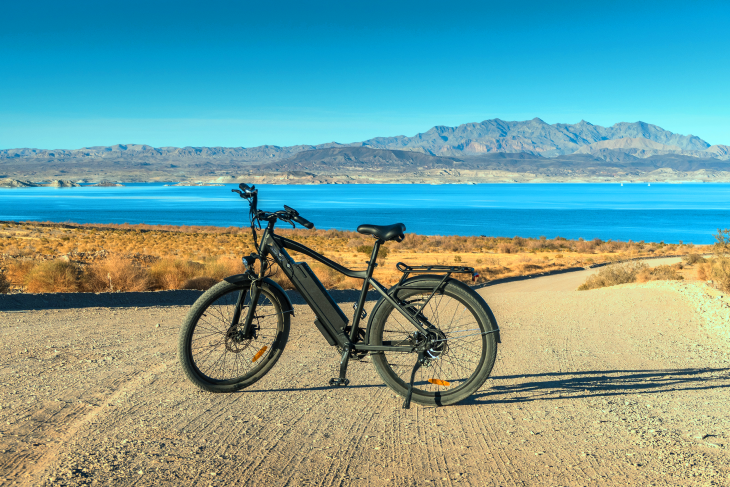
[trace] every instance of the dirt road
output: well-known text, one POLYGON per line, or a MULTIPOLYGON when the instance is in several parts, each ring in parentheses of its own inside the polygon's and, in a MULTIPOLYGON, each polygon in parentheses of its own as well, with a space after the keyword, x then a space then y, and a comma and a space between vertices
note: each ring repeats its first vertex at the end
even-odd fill
POLYGON ((707 310, 723 314, 728 300, 688 285, 683 295, 670 285, 630 286, 583 292, 559 286, 552 275, 537 291, 534 280, 521 289, 511 284, 481 289, 499 321, 503 340, 492 377, 477 394, 457 407, 400 409, 402 401, 382 384, 370 363, 354 363, 350 369, 351 387, 334 390, 325 385, 334 376, 338 357, 311 325, 313 314, 296 304, 290 341, 281 359, 269 375, 249 389, 236 394, 214 395, 198 391, 185 380, 174 356, 178 329, 187 306, 165 305, 54 309, 54 303, 39 303, 36 311, 0 312, 0 485, 365 485, 369 486, 532 485, 730 485, 730 421, 726 412, 730 392, 730 343, 724 318, 708 323, 707 310))

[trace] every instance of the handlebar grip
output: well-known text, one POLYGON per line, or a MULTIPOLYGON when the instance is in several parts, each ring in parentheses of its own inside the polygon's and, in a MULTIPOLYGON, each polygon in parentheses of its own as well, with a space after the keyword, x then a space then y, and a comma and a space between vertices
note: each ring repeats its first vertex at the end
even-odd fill
POLYGON ((310 229, 314 228, 314 224, 302 217, 297 215, 292 220, 304 227, 308 229, 310 229))

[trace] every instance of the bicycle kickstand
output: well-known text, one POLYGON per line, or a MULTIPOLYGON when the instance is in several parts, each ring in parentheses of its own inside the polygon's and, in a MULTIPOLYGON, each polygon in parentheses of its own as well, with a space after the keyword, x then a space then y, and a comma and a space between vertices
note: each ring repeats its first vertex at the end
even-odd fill
POLYGON ((340 364, 340 369, 339 378, 334 378, 330 379, 329 384, 331 386, 339 386, 344 387, 349 385, 349 379, 346 378, 346 374, 349 360, 350 352, 350 348, 346 347, 343 352, 340 364))
POLYGON ((419 352, 417 361, 412 370, 408 389, 406 397, 403 405, 403 409, 410 409, 410 405, 411 401, 413 385, 416 373, 421 366, 424 358, 424 352, 419 352))

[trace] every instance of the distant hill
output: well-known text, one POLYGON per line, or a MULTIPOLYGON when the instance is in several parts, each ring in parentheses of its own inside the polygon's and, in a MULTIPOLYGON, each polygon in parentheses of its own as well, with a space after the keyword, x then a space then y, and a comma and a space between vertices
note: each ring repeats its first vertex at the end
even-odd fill
POLYGON ((262 165, 258 168, 263 171, 298 171, 325 172, 353 170, 358 171, 397 171, 408 170, 412 171, 439 168, 450 168, 461 163, 461 159, 446 157, 440 157, 413 151, 375 149, 360 147, 338 147, 334 148, 317 149, 301 152, 290 158, 283 160, 262 165))
POLYGON ((696 136, 675 134, 656 126, 642 122, 628 123, 622 122, 609 127, 596 126, 584 121, 574 124, 548 124, 538 118, 529 121, 515 122, 504 121, 499 119, 487 120, 480 123, 468 123, 454 127, 436 126, 426 132, 412 136, 380 137, 364 141, 358 145, 366 147, 389 149, 421 150, 432 155, 453 155, 469 153, 500 152, 526 152, 548 157, 574 153, 582 147, 602 141, 629 138, 640 138, 666 145, 677 146, 679 150, 703 151, 711 145, 696 136))
POLYGON ((440 169, 453 176, 460 171, 502 171, 550 176, 632 174, 658 170, 727 172, 730 158, 730 146, 710 144, 696 136, 676 134, 646 122, 618 123, 606 128, 584 121, 574 124, 548 124, 537 118, 526 121, 506 121, 495 119, 453 127, 437 126, 413 136, 378 137, 364 141, 346 144, 334 142, 324 144, 281 147, 270 145, 254 147, 153 147, 148 145, 132 144, 76 149, 10 149, 0 151, 0 178, 40 180, 57 179, 126 180, 181 180, 193 178, 235 178, 240 175, 308 172, 314 174, 384 173, 440 175, 440 169))
POLYGON ((551 174, 569 171, 589 174, 597 170, 612 172, 638 171, 645 172, 660 169, 670 169, 678 171, 692 171, 701 170, 730 171, 730 162, 711 158, 700 158, 677 154, 656 155, 645 157, 634 157, 617 150, 603 149, 615 155, 607 158, 606 152, 595 154, 587 152, 563 155, 552 158, 546 158, 527 153, 490 153, 460 157, 443 157, 414 152, 356 147, 341 147, 327 149, 318 149, 300 153, 288 159, 256 167, 261 171, 291 172, 300 171, 317 174, 373 171, 382 172, 420 172, 438 169, 450 169, 473 171, 480 170, 518 172, 534 172, 538 174, 551 174))

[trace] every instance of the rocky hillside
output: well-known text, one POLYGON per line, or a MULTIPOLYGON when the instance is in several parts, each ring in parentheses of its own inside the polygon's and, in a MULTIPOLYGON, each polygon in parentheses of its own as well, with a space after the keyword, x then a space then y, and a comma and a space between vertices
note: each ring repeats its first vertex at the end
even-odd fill
POLYGON ((333 143, 282 147, 267 145, 250 148, 238 147, 156 147, 135 144, 75 149, 10 149, 0 151, 0 178, 37 181, 55 179, 71 180, 174 181, 195 178, 222 178, 226 180, 252 174, 275 176, 280 173, 307 172, 317 174, 363 175, 367 173, 416 174, 428 172, 430 177, 439 178, 442 170, 478 170, 532 173, 549 177, 574 175, 600 177, 612 174, 630 176, 658 170, 687 172, 708 171, 701 179, 715 180, 730 175, 730 146, 711 145, 696 136, 676 134, 645 122, 620 123, 605 128, 582 121, 576 124, 548 124, 536 117, 529 121, 513 122, 496 119, 450 127, 438 126, 414 136, 379 137, 350 144, 333 143))
MULTIPOLYGON (((457 155, 493 152, 526 152, 548 157, 574 153, 583 147, 603 141, 626 139, 643 139, 663 145, 676 147, 676 151, 705 151, 711 145, 696 136, 675 134, 654 125, 642 122, 628 123, 622 122, 609 127, 593 125, 585 121, 574 124, 548 124, 538 118, 529 121, 515 122, 504 121, 499 119, 487 120, 480 123, 467 123, 456 127, 436 126, 426 132, 412 136, 380 137, 364 141, 360 146, 384 149, 419 150, 434 155, 457 155)), ((709 153, 707 157, 716 157, 709 153)))

